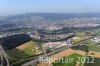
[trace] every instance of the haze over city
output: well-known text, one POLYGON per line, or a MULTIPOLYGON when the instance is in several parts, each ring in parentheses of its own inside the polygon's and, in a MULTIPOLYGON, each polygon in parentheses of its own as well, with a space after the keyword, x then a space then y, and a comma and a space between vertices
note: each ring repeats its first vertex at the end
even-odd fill
POLYGON ((100 0, 0 0, 0 16, 12 15, 14 14, 29 13, 80 13, 95 12, 100 12, 100 0))
POLYGON ((100 0, 0 0, 0 66, 100 66, 100 0))

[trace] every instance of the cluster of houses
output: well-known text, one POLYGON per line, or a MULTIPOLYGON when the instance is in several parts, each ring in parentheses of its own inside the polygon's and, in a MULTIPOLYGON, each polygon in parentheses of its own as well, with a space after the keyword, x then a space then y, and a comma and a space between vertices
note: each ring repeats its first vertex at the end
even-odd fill
POLYGON ((4 34, 0 34, 0 38, 6 37, 9 36, 19 34, 23 34, 21 33, 2 33, 4 34))
POLYGON ((43 47, 45 48, 49 48, 47 49, 52 48, 59 48, 65 46, 71 45, 70 42, 71 41, 61 41, 59 42, 49 42, 44 44, 43 47))
POLYGON ((100 34, 99 36, 92 38, 91 41, 98 42, 100 42, 100 34))

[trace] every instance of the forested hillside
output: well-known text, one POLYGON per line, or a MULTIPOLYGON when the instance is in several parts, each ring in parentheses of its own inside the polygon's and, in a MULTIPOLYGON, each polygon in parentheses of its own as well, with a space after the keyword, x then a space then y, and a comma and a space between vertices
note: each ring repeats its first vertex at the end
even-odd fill
POLYGON ((30 36, 26 34, 16 34, 18 35, 14 35, 6 37, 0 39, 0 43, 4 48, 5 49, 10 49, 15 48, 15 47, 20 45, 26 42, 31 40, 30 36))

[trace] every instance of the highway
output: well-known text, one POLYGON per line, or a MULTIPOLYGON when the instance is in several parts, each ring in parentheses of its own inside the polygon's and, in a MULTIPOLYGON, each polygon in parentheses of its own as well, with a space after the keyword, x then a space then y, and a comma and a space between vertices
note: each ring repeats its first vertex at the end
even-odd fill
MULTIPOLYGON (((47 53, 45 52, 44 48, 42 48, 44 52, 44 54, 40 55, 39 56, 26 59, 23 59, 17 62, 11 64, 12 66, 18 63, 24 62, 25 61, 29 61, 24 64, 21 66, 26 66, 33 65, 37 64, 39 61, 39 59, 40 57, 47 58, 47 57, 59 52, 69 48, 71 47, 64 47, 66 48, 62 48, 58 49, 55 51, 47 53)), ((9 60, 7 59, 8 57, 4 50, 3 49, 1 45, 0 44, 0 49, 2 53, 1 52, 1 57, 3 53, 3 55, 7 63, 7 66, 9 66, 9 60)), ((74 45, 71 46, 76 46, 77 44, 81 44, 87 41, 90 41, 88 40, 94 37, 89 37, 89 38, 74 45)))
POLYGON ((1 45, 0 44, 0 49, 1 61, 1 66, 4 66, 3 61, 4 60, 6 61, 6 66, 9 66, 9 61, 5 52, 1 45), (3 59, 3 58, 4 58, 4 59, 3 59))

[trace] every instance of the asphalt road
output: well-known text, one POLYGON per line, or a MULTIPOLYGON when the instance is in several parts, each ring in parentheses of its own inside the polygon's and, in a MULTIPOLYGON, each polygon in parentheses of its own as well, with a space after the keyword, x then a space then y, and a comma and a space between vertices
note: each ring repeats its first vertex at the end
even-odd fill
POLYGON ((1 60, 1 66, 5 66, 2 64, 4 63, 3 60, 5 60, 6 66, 9 66, 9 61, 5 52, 1 45, 0 44, 0 48, 1 60))
POLYGON ((26 66, 38 64, 38 63, 40 59, 39 60, 40 57, 45 58, 47 58, 47 56, 50 56, 54 54, 64 50, 69 48, 68 47, 59 49, 56 51, 51 52, 46 55, 42 55, 38 56, 39 57, 26 63, 21 66, 26 66))

